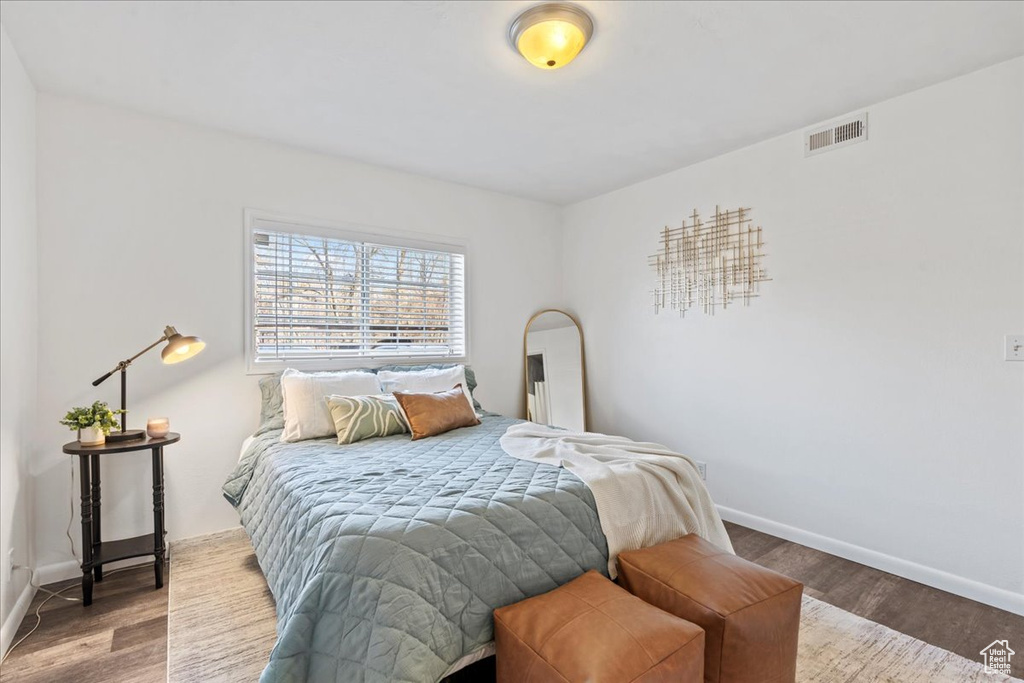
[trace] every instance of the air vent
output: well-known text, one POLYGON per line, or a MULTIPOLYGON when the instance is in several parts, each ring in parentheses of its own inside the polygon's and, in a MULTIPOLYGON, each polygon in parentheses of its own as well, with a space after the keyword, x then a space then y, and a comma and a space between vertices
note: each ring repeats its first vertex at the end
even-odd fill
POLYGON ((868 116, 865 112, 852 118, 846 118, 823 126, 819 126, 805 133, 805 156, 809 156, 867 140, 867 126, 868 116))

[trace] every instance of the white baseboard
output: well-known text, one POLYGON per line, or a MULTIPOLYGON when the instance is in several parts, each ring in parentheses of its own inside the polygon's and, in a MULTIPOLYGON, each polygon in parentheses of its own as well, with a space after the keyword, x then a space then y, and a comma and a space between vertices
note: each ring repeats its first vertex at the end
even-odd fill
POLYGON ((35 594, 36 590, 29 581, 22 591, 12 610, 0 627, 0 659, 6 654, 21 623, 28 611, 30 605, 35 594))
MULTIPOLYGON (((36 583, 43 586, 56 582, 73 579, 80 579, 82 575, 81 566, 77 559, 64 561, 41 566, 36 571, 36 583)), ((153 565, 153 558, 133 558, 104 565, 105 571, 138 565, 153 565)))
POLYGON ((1024 594, 1017 593, 886 554, 727 507, 717 506, 721 516, 725 520, 893 574, 1020 615, 1024 616, 1024 594))
POLYGON ((40 566, 36 570, 35 576, 37 584, 44 586, 53 583, 70 579, 80 578, 82 574, 80 564, 75 560, 69 560, 40 566))

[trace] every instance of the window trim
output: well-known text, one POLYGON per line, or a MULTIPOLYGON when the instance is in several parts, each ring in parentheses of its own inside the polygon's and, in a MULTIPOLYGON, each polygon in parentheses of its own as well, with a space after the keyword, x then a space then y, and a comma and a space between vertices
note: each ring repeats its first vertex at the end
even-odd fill
POLYGON ((312 371, 341 370, 359 368, 374 368, 388 365, 448 363, 469 364, 471 344, 470 310, 471 306, 470 281, 470 267, 467 241, 452 237, 340 222, 277 214, 246 207, 243 212, 244 244, 244 355, 247 375, 272 374, 288 368, 312 371), (356 357, 352 358, 275 360, 258 361, 255 356, 254 341, 254 233, 261 229, 333 239, 370 242, 386 246, 451 252, 463 254, 464 347, 464 354, 460 356, 416 356, 400 355, 384 358, 356 357))

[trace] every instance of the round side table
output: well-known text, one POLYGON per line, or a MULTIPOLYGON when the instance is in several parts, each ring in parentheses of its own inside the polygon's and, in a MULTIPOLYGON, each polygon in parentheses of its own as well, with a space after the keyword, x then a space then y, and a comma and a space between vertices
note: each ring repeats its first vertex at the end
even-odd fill
POLYGON ((163 447, 180 441, 180 434, 172 432, 161 438, 143 438, 131 441, 113 442, 95 446, 84 446, 78 440, 63 445, 63 453, 79 456, 81 478, 81 510, 83 558, 82 567, 83 577, 82 582, 83 604, 87 606, 92 604, 93 581, 103 581, 102 565, 129 558, 153 555, 156 589, 163 587, 163 567, 166 550, 165 542, 164 513, 163 447), (146 451, 152 451, 154 533, 132 538, 101 542, 101 513, 100 456, 146 451))

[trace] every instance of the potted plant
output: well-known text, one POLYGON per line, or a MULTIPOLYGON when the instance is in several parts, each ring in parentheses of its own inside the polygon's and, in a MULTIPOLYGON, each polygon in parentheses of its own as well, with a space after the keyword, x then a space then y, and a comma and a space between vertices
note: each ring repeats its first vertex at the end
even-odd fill
POLYGON ((78 438, 83 446, 95 446, 104 444, 111 429, 117 426, 116 416, 124 412, 123 410, 110 410, 106 402, 96 401, 89 407, 76 407, 70 410, 59 423, 66 426, 73 431, 78 431, 78 438))

